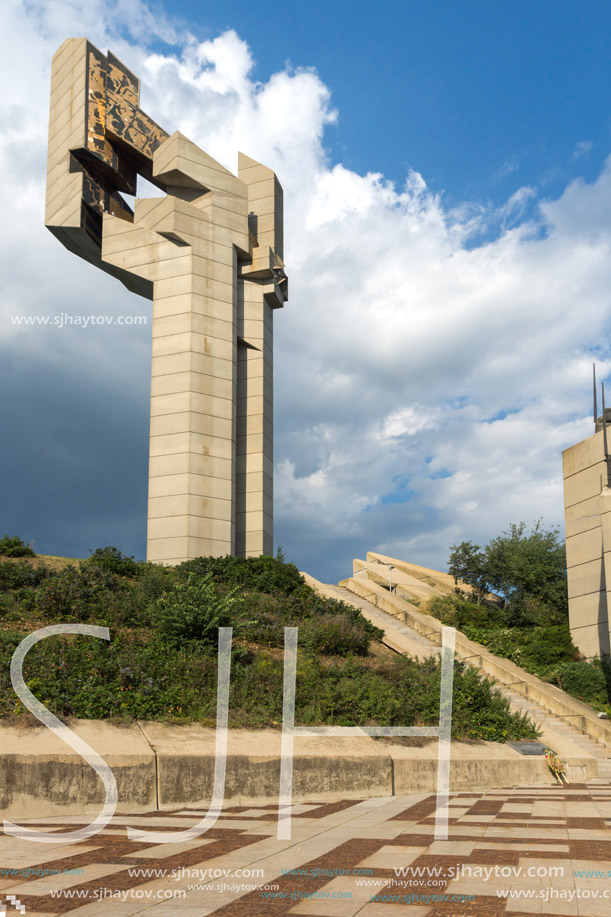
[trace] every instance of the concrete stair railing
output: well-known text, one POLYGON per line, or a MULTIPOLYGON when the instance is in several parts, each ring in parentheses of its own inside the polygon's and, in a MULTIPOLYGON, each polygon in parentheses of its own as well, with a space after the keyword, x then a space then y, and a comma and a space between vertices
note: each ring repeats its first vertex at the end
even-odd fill
MULTIPOLYGON (((456 637, 456 657, 467 662, 497 682, 501 688, 509 690, 533 703, 541 712, 567 722, 572 729, 585 735, 611 752, 611 722, 597 717, 592 708, 524 670, 509 660, 495 656, 483 646, 470 640, 457 630, 456 637)), ((412 577, 432 589, 433 594, 444 595, 454 591, 454 581, 449 575, 370 552, 367 556, 367 561, 355 560, 353 576, 341 581, 339 586, 366 600, 379 610, 405 623, 411 629, 437 646, 441 645, 442 625, 440 621, 419 609, 416 605, 388 589, 389 577, 383 566, 394 565, 392 575, 397 587, 409 591, 410 584, 403 577, 412 577)))

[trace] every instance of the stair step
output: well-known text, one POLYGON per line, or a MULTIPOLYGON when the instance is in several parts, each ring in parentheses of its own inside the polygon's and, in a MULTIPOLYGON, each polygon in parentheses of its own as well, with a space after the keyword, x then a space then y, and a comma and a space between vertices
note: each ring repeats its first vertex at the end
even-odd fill
MULTIPOLYGON (((599 776, 604 779, 611 778, 611 753, 607 746, 586 735, 580 728, 544 709, 531 699, 497 683, 496 688, 510 701, 513 710, 528 716, 538 724, 570 740, 589 755, 598 759, 599 776)), ((387 614, 372 603, 345 587, 338 587, 333 588, 346 602, 376 614, 376 618, 380 616, 388 619, 387 631, 395 630, 408 636, 410 640, 418 645, 438 653, 440 647, 399 619, 387 614)))

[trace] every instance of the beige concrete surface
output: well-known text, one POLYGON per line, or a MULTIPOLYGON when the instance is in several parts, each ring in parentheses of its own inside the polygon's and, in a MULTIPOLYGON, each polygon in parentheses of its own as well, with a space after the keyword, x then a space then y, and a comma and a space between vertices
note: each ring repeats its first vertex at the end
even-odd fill
MULTIPOLYGON (((0 809, 7 818, 24 818, 34 810, 43 815, 67 812, 99 811, 105 797, 101 780, 83 758, 46 727, 18 727, 1 724, 0 729, 0 809)), ((117 782, 118 796, 117 811, 147 811, 155 807, 157 795, 155 755, 138 724, 118 727, 105 721, 80 720, 69 725, 72 731, 99 754, 111 768, 117 782)))
MULTIPOLYGON (((196 724, 181 726, 142 722, 119 728, 104 721, 76 720, 69 727, 99 753, 113 771, 119 789, 118 813, 169 809, 188 804, 207 808, 213 793, 216 731, 196 724)), ((321 800, 391 796, 398 793, 435 791, 437 768, 437 744, 434 740, 422 747, 407 747, 387 739, 380 740, 364 735, 348 737, 297 736, 294 740, 293 777, 293 799, 296 803, 314 795, 321 800)), ((20 728, 0 726, 0 815, 11 818, 99 812, 104 796, 102 784, 91 767, 45 727, 20 728)), ((229 730, 225 798, 235 804, 278 800, 281 750, 281 730, 229 730)), ((496 743, 451 743, 451 787, 456 790, 473 786, 514 786, 527 780, 549 785, 554 781, 543 758, 526 758, 509 746, 496 743)), ((579 752, 569 761, 577 776, 589 779, 596 777, 596 762, 579 752)), ((561 751, 573 751, 566 745, 561 751)))
POLYGON ((563 452, 563 468, 570 628, 573 640, 585 656, 590 657, 610 653, 611 645, 609 615, 609 600, 611 585, 611 491, 608 486, 607 467, 604 450, 604 435, 602 429, 591 436, 569 448, 563 452))
POLYGON ((139 108, 140 81, 110 53, 106 56, 84 39, 67 39, 53 58, 48 151, 46 225, 69 250, 121 280, 130 290, 153 301, 152 326, 151 406, 147 558, 162 563, 175 563, 204 554, 256 555, 273 552, 273 312, 287 301, 287 280, 283 260, 283 194, 273 171, 240 153, 237 177, 178 131, 170 135, 139 108), (132 212, 121 192, 135 195, 138 174, 155 184, 165 197, 136 199, 132 212))

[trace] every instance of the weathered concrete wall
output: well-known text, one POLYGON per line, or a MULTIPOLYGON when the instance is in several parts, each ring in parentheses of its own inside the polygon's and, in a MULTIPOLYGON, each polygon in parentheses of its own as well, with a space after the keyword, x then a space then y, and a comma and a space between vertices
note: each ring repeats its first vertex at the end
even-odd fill
MULTIPOLYGON (((45 727, 18 728, 2 726, 0 730, 0 809, 4 817, 15 818, 93 811, 99 812, 104 801, 104 787, 96 773, 82 758, 45 727)), ((78 721, 70 728, 100 755, 112 769, 117 783, 119 812, 149 811, 156 808, 157 795, 155 754, 138 726, 119 727, 94 721, 78 721)))
MULTIPOLYGON (((110 764, 119 789, 118 813, 169 810, 186 806, 208 807, 213 794, 216 731, 196 725, 180 727, 153 723, 136 723, 124 728, 97 721, 75 721, 70 727, 110 764)), ((293 801, 375 797, 434 791, 436 787, 437 741, 419 749, 363 737, 295 737, 293 768, 293 801)), ((44 727, 18 728, 0 726, 0 816, 14 820, 65 814, 99 814, 104 797, 101 781, 89 765, 44 727)), ((229 733, 225 798, 234 804, 259 801, 278 803, 281 732, 236 730, 229 733)), ((494 743, 466 744, 456 742, 452 745, 451 790, 554 783, 544 759, 523 756, 510 747, 494 743)), ((596 759, 585 756, 566 757, 569 780, 590 780, 598 776, 596 759)))

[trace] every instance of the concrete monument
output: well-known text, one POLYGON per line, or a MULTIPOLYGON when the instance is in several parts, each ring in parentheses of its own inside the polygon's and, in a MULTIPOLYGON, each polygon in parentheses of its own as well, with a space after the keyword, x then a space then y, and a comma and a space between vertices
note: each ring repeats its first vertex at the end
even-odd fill
POLYGON ((45 222, 48 228, 71 251, 120 280, 129 290, 153 301, 149 489, 147 555, 152 562, 175 563, 200 555, 256 555, 273 551, 272 460, 272 355, 273 311, 288 299, 283 259, 283 194, 273 171, 240 153, 237 177, 177 131, 170 135, 139 108, 139 81, 113 54, 104 55, 84 38, 66 39, 53 58, 52 71, 45 222), (138 174, 157 186, 163 196, 136 199, 133 211, 121 193, 135 195, 138 174))
POLYGON ((602 415, 598 415, 596 379, 594 374, 594 434, 563 452, 563 464, 569 615, 572 640, 585 656, 590 657, 610 653, 611 561, 611 458, 609 454, 607 426, 611 419, 602 393, 602 415))

